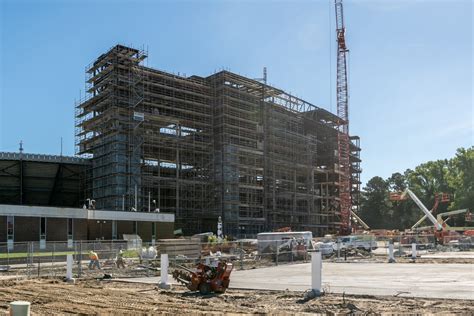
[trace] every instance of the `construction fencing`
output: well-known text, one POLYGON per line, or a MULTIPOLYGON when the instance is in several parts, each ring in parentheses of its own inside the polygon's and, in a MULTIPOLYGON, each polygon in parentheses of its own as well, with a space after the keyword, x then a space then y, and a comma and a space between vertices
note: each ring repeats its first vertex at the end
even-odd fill
POLYGON ((53 242, 0 243, 0 276, 43 277, 61 277, 66 275, 66 255, 72 255, 74 260, 73 273, 75 277, 100 278, 107 274, 116 277, 142 277, 159 275, 160 267, 160 254, 168 253, 171 268, 179 266, 193 267, 199 262, 209 262, 220 259, 232 262, 235 269, 252 269, 284 264, 304 263, 310 260, 312 251, 320 250, 325 261, 371 261, 386 262, 389 245, 393 244, 394 256, 409 258, 412 254, 412 244, 415 243, 418 254, 442 251, 473 250, 474 242, 470 239, 447 240, 440 246, 433 235, 419 235, 417 236, 383 236, 366 238, 363 245, 345 245, 335 240, 316 238, 308 244, 304 244, 297 240, 273 240, 263 246, 253 239, 235 241, 209 242, 202 242, 198 239, 183 239, 159 240, 154 243, 133 242, 121 240, 107 241, 103 240, 95 241, 53 242), (99 258, 101 269, 90 269, 89 251, 95 251, 99 258), (117 261, 118 257, 123 257, 123 266, 118 266, 117 261))

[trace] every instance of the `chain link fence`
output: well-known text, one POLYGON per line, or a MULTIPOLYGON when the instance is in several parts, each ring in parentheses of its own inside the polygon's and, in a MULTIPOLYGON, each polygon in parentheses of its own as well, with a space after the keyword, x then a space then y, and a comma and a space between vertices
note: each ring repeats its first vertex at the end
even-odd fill
POLYGON ((233 241, 203 241, 198 238, 159 240, 154 243, 131 242, 122 240, 106 241, 46 242, 0 243, 0 277, 65 277, 67 255, 72 255, 74 260, 73 273, 75 277, 92 278, 102 278, 106 275, 121 278, 158 276, 160 269, 160 254, 164 253, 168 254, 171 267, 184 266, 192 269, 199 262, 210 262, 218 259, 232 262, 235 269, 251 269, 286 264, 304 263, 310 261, 310 252, 318 249, 326 261, 369 261, 387 262, 389 244, 393 242, 394 256, 400 258, 410 258, 412 251, 412 244, 415 243, 418 254, 427 254, 442 251, 474 250, 474 237, 458 238, 446 238, 441 246, 433 234, 415 234, 402 236, 367 236, 350 239, 338 238, 314 238, 309 242, 296 238, 267 241, 259 241, 255 239, 248 239, 233 241), (101 269, 89 269, 91 250, 98 255, 101 269), (124 266, 119 267, 117 263, 122 257, 124 266))

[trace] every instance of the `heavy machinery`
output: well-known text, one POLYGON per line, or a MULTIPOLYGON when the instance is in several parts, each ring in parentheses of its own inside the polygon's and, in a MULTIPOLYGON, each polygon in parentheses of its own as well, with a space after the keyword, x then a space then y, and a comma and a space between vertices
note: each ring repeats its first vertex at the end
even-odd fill
POLYGON ((172 276, 180 283, 184 284, 190 291, 199 291, 202 295, 206 295, 212 292, 217 293, 224 293, 228 287, 230 282, 230 275, 233 268, 233 264, 224 260, 220 260, 216 265, 209 265, 201 263, 198 264, 195 269, 190 269, 183 266, 179 266, 173 271, 172 276))
MULTIPOLYGON (((399 193, 390 193, 390 200, 405 200, 407 197, 407 195, 412 199, 423 212, 426 215, 418 221, 412 228, 413 229, 417 227, 426 217, 431 221, 434 226, 434 234, 438 242, 442 244, 446 238, 450 236, 452 237, 461 236, 455 232, 460 231, 470 231, 474 227, 451 227, 446 223, 447 219, 443 221, 443 217, 446 216, 466 213, 466 218, 471 217, 471 213, 466 209, 459 210, 441 213, 437 215, 437 218, 434 217, 432 213, 428 210, 414 193, 408 188, 401 194, 399 193)), ((435 200, 435 205, 431 211, 435 211, 437 206, 439 202, 445 202, 448 198, 446 194, 441 194, 441 198, 435 200)))
POLYGON ((336 90, 337 114, 340 119, 338 133, 337 132, 338 149, 339 185, 340 224, 339 235, 346 235, 351 233, 351 214, 352 206, 351 191, 350 150, 349 127, 349 120, 348 105, 349 97, 348 84, 347 57, 349 50, 346 45, 345 38, 345 29, 343 13, 343 5, 342 0, 335 0, 336 29, 337 43, 337 67, 336 90))
MULTIPOLYGON (((302 259, 306 259, 307 256, 308 244, 304 238, 299 238, 292 237, 288 238, 283 238, 284 242, 282 244, 278 245, 275 254, 275 261, 289 261, 293 259, 296 260, 302 259), (278 259, 276 258, 278 255, 278 259)), ((311 246, 313 245, 309 243, 311 246)))
POLYGON ((291 229, 291 227, 282 227, 280 228, 274 229, 273 232, 289 232, 293 231, 291 229))
MULTIPOLYGON (((433 206, 430 212, 434 215, 440 203, 443 203, 451 201, 450 200, 449 194, 443 193, 435 193, 435 201, 433 206)), ((411 229, 415 229, 425 220, 427 216, 425 214, 420 220, 411 227, 411 229)))
POLYGON ((456 215, 465 213, 465 221, 468 222, 472 221, 472 215, 469 209, 462 209, 458 210, 452 211, 441 213, 440 212, 437 216, 437 221, 443 224, 445 228, 445 229, 450 230, 461 231, 465 231, 474 229, 474 227, 452 227, 447 224, 447 222, 450 218, 452 215, 456 215), (449 217, 445 219, 444 218, 444 217, 449 217))
POLYGON ((362 227, 366 230, 370 230, 370 228, 356 213, 351 210, 352 220, 356 225, 356 226, 358 225, 362 227))

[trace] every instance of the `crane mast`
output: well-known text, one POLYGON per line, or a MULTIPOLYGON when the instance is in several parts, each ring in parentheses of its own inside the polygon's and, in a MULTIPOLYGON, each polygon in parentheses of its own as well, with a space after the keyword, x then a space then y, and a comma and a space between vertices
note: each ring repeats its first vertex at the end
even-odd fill
POLYGON ((340 119, 337 139, 338 139, 339 190, 340 220, 340 234, 344 235, 351 233, 351 212, 352 208, 351 193, 351 176, 350 167, 349 128, 348 105, 348 86, 347 63, 347 57, 348 51, 345 40, 345 30, 343 14, 343 5, 342 0, 335 0, 336 27, 337 43, 337 79, 336 86, 337 114, 340 119))

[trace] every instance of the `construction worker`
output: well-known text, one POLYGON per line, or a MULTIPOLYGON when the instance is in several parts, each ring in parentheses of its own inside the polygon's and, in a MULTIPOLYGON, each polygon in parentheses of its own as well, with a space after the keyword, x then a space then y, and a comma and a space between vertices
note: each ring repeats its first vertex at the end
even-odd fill
POLYGON ((90 261, 89 265, 89 269, 95 269, 96 266, 100 271, 101 268, 98 255, 96 252, 92 251, 90 251, 89 254, 90 261))
POLYGON ((125 268, 124 260, 123 256, 124 254, 122 249, 120 246, 116 259, 116 264, 117 268, 125 268))

